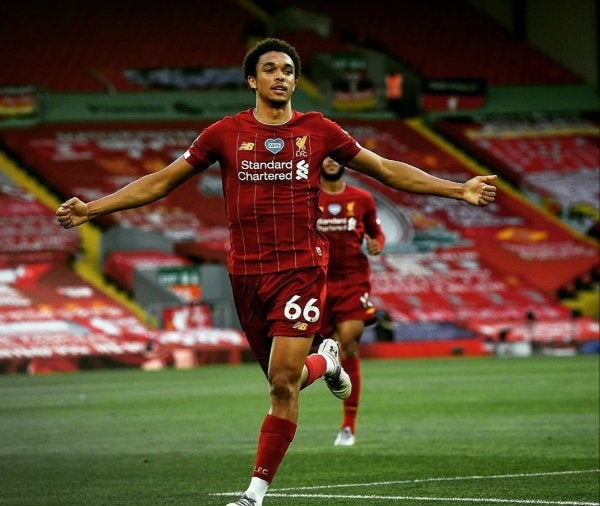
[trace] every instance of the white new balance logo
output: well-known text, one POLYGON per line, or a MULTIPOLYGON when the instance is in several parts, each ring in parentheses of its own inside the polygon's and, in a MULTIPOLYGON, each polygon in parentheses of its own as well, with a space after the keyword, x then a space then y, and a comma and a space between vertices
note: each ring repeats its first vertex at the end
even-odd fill
POLYGON ((304 160, 302 160, 296 164, 297 169, 296 172, 296 180, 307 179, 308 179, 308 175, 309 167, 308 163, 304 160))

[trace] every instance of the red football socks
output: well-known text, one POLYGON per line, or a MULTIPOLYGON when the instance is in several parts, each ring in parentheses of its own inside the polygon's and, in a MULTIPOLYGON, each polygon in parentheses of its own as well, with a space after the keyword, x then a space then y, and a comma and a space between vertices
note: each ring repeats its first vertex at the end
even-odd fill
POLYGON ((319 354, 312 354, 307 357, 305 362, 308 372, 308 376, 306 381, 302 388, 305 388, 324 375, 326 371, 327 366, 327 362, 324 356, 319 354))
POLYGON ((252 476, 262 479, 269 483, 273 480, 276 472, 286 453, 289 446, 295 435, 297 424, 291 421, 268 414, 264 420, 260 430, 258 445, 254 469, 252 476))
POLYGON ((360 362, 359 358, 347 358, 342 360, 342 365, 344 369, 350 377, 352 384, 352 392, 350 396, 343 401, 343 414, 344 412, 342 427, 350 427, 352 434, 355 434, 356 422, 361 386, 361 375, 360 362))

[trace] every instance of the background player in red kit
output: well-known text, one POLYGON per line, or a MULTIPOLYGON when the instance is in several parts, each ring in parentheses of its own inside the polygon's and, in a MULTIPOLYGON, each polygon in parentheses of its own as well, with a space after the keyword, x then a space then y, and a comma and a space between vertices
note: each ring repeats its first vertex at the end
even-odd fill
POLYGON ((249 486, 241 498, 228 506, 259 506, 296 432, 300 390, 322 376, 330 389, 338 398, 346 398, 351 392, 350 380, 339 363, 337 342, 329 339, 323 342, 318 353, 309 355, 314 335, 319 329, 324 300, 328 242, 317 230, 320 167, 326 156, 375 178, 396 189, 463 200, 473 205, 484 206, 495 199, 496 188, 490 184, 496 176, 477 176, 462 184, 434 177, 408 164, 385 159, 362 147, 336 124, 316 112, 302 113, 292 109, 291 100, 301 69, 299 56, 293 47, 278 39, 264 39, 245 55, 243 66, 244 75, 256 98, 255 107, 216 122, 204 130, 185 153, 161 170, 144 176, 111 194, 87 204, 73 196, 56 210, 57 220, 65 229, 79 225, 104 214, 145 205, 159 199, 215 162, 220 163, 226 211, 229 222, 231 248, 228 257, 228 268, 239 318, 250 345, 269 382, 270 408, 260 429, 254 468, 249 486))
POLYGON ((327 156, 322 165, 321 172, 321 190, 319 204, 322 214, 317 223, 318 230, 328 237, 329 245, 329 261, 327 275, 327 296, 320 333, 325 336, 334 336, 340 342, 342 355, 342 366, 351 378, 352 390, 350 396, 343 400, 343 417, 341 427, 334 442, 335 446, 352 446, 355 441, 356 420, 361 388, 361 376, 359 356, 359 344, 366 322, 373 320, 375 309, 370 300, 370 271, 369 262, 362 249, 364 240, 369 255, 378 255, 384 246, 385 238, 378 219, 374 199, 368 191, 347 184, 343 179, 344 167, 327 156))

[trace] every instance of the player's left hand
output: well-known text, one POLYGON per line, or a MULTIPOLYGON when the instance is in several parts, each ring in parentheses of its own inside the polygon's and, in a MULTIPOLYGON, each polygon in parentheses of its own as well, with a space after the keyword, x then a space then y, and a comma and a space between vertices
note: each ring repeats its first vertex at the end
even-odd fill
POLYGON ((366 245, 368 253, 371 255, 378 255, 381 253, 381 249, 378 242, 376 240, 365 234, 366 245))
POLYGON ((488 175, 486 176, 477 176, 464 183, 463 192, 463 200, 468 203, 477 206, 485 206, 494 201, 496 193, 496 187, 490 183, 494 181, 497 177, 497 175, 488 175))

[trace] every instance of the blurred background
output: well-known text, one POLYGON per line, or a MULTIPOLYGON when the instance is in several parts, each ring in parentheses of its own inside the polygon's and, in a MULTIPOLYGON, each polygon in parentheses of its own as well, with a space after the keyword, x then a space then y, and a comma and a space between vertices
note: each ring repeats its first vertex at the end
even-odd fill
POLYGON ((441 177, 462 181, 476 174, 499 174, 497 201, 483 210, 440 198, 395 193, 355 173, 348 180, 373 192, 388 241, 383 255, 372 259, 372 298, 378 309, 376 323, 365 330, 361 351, 363 358, 486 355, 569 355, 599 352, 599 182, 598 6, 595 0, 403 0, 366 5, 360 0, 251 1, 65 0, 3 0, 0 11, 0 373, 35 373, 107 367, 182 367, 251 360, 235 314, 224 262, 229 244, 218 167, 213 167, 156 204, 103 218, 66 232, 55 223, 54 210, 73 194, 87 201, 111 192, 146 173, 158 170, 183 153, 205 125, 255 105, 243 79, 240 65, 246 51, 265 36, 281 37, 298 48, 304 71, 292 103, 297 110, 320 110, 352 134, 362 145, 383 155, 409 162, 441 177))

